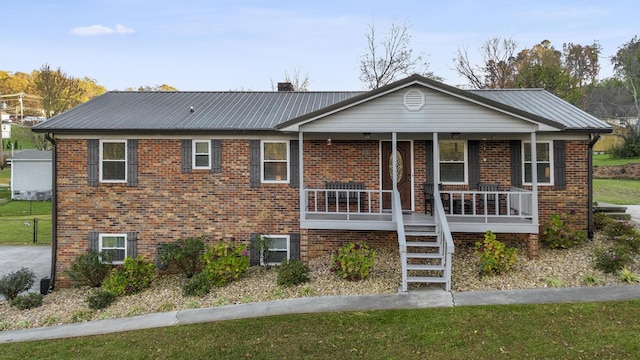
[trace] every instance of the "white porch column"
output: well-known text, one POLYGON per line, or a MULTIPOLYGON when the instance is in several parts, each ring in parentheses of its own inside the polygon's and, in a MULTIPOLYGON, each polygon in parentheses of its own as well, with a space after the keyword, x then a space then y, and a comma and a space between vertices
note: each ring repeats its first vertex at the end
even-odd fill
POLYGON ((392 136, 392 190, 396 190, 397 188, 397 137, 397 133, 393 131, 392 136))
POLYGON ((307 207, 306 201, 304 183, 304 178, 303 173, 304 175, 303 146, 303 132, 300 128, 299 135, 298 153, 299 171, 299 195, 300 203, 299 201, 300 211, 300 219, 301 221, 305 219, 306 205, 307 207))
POLYGON ((537 167, 537 140, 536 133, 537 132, 533 131, 530 136, 531 146, 531 172, 532 194, 532 211, 533 219, 532 219, 535 224, 538 224, 538 190, 537 167))
POLYGON ((434 167, 433 171, 434 177, 433 181, 434 185, 434 188, 438 187, 439 190, 440 179, 440 175, 439 162, 440 157, 439 154, 439 138, 438 133, 433 133, 433 162, 432 166, 434 167))

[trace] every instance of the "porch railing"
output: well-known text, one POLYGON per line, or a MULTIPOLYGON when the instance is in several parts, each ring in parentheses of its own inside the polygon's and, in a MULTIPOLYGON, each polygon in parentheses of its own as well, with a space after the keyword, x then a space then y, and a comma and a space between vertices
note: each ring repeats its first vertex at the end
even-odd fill
POLYGON ((332 215, 344 215, 347 219, 357 215, 358 218, 369 215, 375 216, 383 214, 391 215, 391 209, 392 190, 364 190, 366 189, 352 190, 320 189, 304 189, 305 209, 305 214, 332 215))
POLYGON ((511 187, 510 190, 493 190, 489 191, 469 190, 439 190, 445 215, 454 217, 459 216, 465 216, 482 217, 487 221, 491 218, 501 218, 508 217, 512 218, 531 219, 533 212, 533 192, 529 190, 519 188, 511 187))
POLYGON ((405 230, 402 212, 401 200, 399 191, 397 189, 393 189, 393 219, 396 223, 398 241, 401 265, 401 270, 402 282, 401 284, 403 293, 404 292, 408 291, 407 270, 407 250, 405 230))
MULTIPOLYGON (((452 267, 452 256, 455 251, 455 247, 452 235, 444 209, 443 203, 439 202, 435 202, 434 206, 435 212, 434 212, 436 227, 440 241, 443 241, 443 251, 445 255, 445 268, 443 276, 446 278, 445 286, 445 291, 451 291, 452 267)), ((440 198, 440 189, 434 189, 434 198, 440 198)))

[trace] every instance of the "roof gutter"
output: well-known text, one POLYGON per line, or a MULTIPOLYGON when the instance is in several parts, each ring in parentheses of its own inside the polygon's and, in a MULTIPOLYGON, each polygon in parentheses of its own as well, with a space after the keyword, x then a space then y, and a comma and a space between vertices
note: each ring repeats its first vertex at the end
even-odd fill
POLYGON ((594 220, 593 197, 593 147, 600 138, 600 133, 595 133, 589 135, 590 140, 588 146, 588 203, 587 205, 589 210, 588 213, 588 235, 589 239, 593 239, 594 235, 594 220))
POLYGON ((53 291, 55 283, 56 268, 57 240, 57 168, 57 153, 56 140, 47 131, 44 138, 52 144, 52 197, 51 201, 52 205, 52 235, 50 280, 49 287, 47 291, 49 294, 53 291))

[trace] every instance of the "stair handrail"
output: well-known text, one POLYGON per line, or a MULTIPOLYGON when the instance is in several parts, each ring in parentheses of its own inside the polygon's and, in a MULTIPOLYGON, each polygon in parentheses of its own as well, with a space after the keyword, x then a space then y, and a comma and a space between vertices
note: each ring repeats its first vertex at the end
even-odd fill
POLYGON ((403 218, 402 213, 402 208, 400 194, 398 190, 394 188, 392 198, 393 198, 392 207, 392 214, 393 220, 396 224, 398 241, 401 265, 402 283, 402 291, 404 292, 408 291, 407 271, 407 253, 406 238, 403 218))
MULTIPOLYGON (((444 241, 443 245, 446 258, 445 261, 445 265, 444 276, 446 280, 445 287, 445 291, 449 292, 451 289, 452 265, 452 255, 455 251, 455 247, 447 219, 442 201, 434 201, 435 209, 434 214, 437 230, 440 236, 444 237, 444 241)), ((438 185, 434 189, 434 199, 441 199, 438 185)))

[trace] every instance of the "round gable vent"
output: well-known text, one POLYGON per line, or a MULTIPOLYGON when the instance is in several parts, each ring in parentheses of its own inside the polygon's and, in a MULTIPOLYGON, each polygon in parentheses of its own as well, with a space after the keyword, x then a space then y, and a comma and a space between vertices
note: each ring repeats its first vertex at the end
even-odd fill
POLYGON ((425 99, 424 95, 421 91, 413 89, 408 91, 404 94, 403 101, 404 105, 408 110, 413 111, 417 111, 421 109, 425 104, 425 99))

